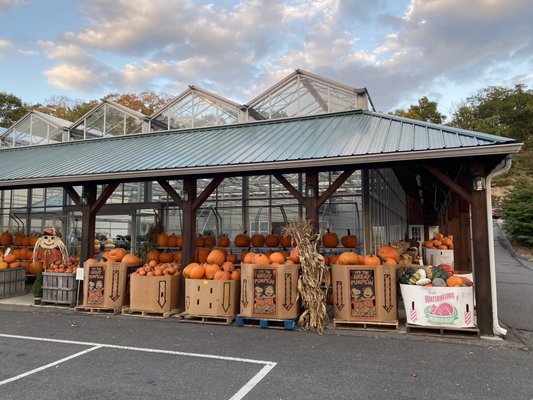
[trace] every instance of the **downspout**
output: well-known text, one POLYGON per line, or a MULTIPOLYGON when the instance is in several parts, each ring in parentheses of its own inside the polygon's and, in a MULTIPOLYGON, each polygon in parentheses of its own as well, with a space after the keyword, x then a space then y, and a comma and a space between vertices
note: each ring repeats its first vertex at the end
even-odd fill
POLYGON ((486 180, 486 195, 487 211, 488 227, 489 225, 488 234, 489 244, 488 248, 489 252, 490 272, 491 276, 491 293, 493 308, 493 327, 494 333, 502 336, 506 336, 507 330, 499 325, 497 306, 496 272, 495 263, 494 236, 493 230, 492 215, 491 181, 495 177, 503 174, 509 170, 511 166, 511 158, 507 157, 500 163, 496 167, 492 172, 487 175, 486 180))

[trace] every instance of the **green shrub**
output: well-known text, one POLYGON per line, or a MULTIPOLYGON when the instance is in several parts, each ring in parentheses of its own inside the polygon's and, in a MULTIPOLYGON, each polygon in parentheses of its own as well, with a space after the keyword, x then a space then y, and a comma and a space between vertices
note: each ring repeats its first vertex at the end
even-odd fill
POLYGON ((520 178, 515 184, 513 189, 503 201, 501 206, 503 219, 504 219, 503 228, 513 239, 521 239, 533 245, 533 181, 520 178))
POLYGON ((40 273, 36 275, 35 280, 32 286, 32 292, 34 297, 37 298, 41 298, 43 293, 42 287, 43 283, 43 277, 42 273, 40 273))

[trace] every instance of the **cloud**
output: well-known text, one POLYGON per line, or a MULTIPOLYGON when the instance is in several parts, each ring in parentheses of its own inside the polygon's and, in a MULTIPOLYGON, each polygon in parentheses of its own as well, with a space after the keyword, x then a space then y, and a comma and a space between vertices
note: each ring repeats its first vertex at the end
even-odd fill
POLYGON ((0 39, 0 57, 4 55, 7 52, 8 48, 12 46, 12 43, 9 41, 4 39, 0 39))
POLYGON ((107 81, 106 72, 99 72, 94 68, 87 68, 79 65, 63 64, 59 64, 43 72, 50 84, 63 90, 76 91, 88 93, 99 93, 104 87, 103 82, 107 81))
POLYGON ((28 0, 0 0, 0 13, 7 13, 10 11, 11 7, 21 5, 28 2, 26 1, 28 0))

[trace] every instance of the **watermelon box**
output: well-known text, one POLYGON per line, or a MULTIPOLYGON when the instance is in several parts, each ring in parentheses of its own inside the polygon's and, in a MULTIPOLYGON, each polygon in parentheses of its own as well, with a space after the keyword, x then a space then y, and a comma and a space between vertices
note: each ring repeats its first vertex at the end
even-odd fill
MULTIPOLYGON (((469 328, 476 326, 476 322, 474 308, 474 291, 473 287, 427 287, 414 285, 400 284, 401 293, 405 309, 407 323, 414 325, 436 327, 469 328)), ((472 273, 458 276, 464 276, 472 280, 472 273)))

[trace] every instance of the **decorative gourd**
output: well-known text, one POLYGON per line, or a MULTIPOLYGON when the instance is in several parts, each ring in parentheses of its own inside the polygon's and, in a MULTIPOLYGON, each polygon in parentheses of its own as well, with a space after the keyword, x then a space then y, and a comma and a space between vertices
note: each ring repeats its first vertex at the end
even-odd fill
POLYGON ((354 252, 343 252, 338 258, 338 264, 345 265, 359 265, 360 263, 360 258, 358 254, 354 252))
POLYGON ((221 267, 223 263, 224 263, 226 258, 224 253, 218 249, 214 249, 209 252, 209 253, 206 260, 208 262, 206 263, 215 264, 221 267))
POLYGON ((364 257, 364 265, 380 265, 381 263, 381 261, 379 257, 375 255, 368 255, 364 257))
POLYGON ((229 247, 230 243, 230 241, 229 237, 224 234, 219 240, 219 245, 222 247, 229 247))
POLYGON ((357 247, 358 243, 358 239, 355 235, 351 235, 349 228, 347 231, 347 235, 343 236, 341 239, 341 244, 346 248, 353 248, 357 247))
POLYGON ((254 234, 251 238, 251 243, 253 247, 263 247, 265 243, 265 236, 261 234, 254 234))
POLYGON ((400 260, 400 255, 399 250, 391 246, 383 246, 378 249, 377 256, 383 261, 384 261, 389 258, 393 259, 398 263, 400 260))
POLYGON ((271 254, 269 258, 271 264, 282 264, 285 262, 285 258, 283 254, 280 252, 275 252, 271 254))
POLYGON ((279 236, 271 232, 271 234, 267 235, 265 238, 265 245, 268 247, 277 247, 279 244, 280 240, 279 236))
POLYGON ((174 233, 169 236, 168 235, 167 246, 170 247, 177 247, 177 241, 178 241, 177 237, 174 233))
POLYGON ((291 247, 292 243, 292 237, 289 235, 285 236, 281 236, 279 239, 279 245, 286 248, 289 247, 291 247))
POLYGON ((322 242, 324 247, 329 248, 336 248, 340 242, 336 233, 332 232, 331 233, 329 229, 327 229, 327 233, 324 234, 322 238, 322 242))
POLYGON ((244 231, 244 233, 236 235, 235 240, 234 238, 234 243, 236 247, 249 247, 250 245, 250 238, 246 233, 246 231, 244 231))
POLYGON ((166 247, 168 244, 168 234, 164 232, 161 232, 157 237, 157 245, 160 247, 166 247))

